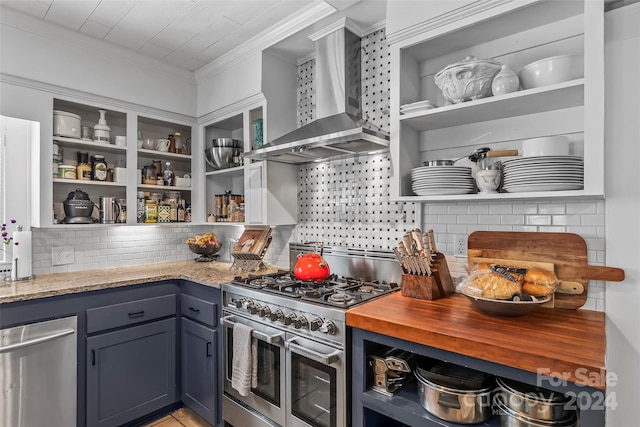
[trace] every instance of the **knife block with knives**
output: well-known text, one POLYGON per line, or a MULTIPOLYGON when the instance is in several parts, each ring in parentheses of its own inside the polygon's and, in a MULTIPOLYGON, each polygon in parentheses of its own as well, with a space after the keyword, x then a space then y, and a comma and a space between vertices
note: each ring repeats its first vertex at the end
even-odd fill
POLYGON ((401 291, 403 296, 407 297, 430 300, 437 300, 455 292, 445 255, 437 251, 433 229, 423 234, 419 228, 406 233, 394 251, 403 269, 401 291))

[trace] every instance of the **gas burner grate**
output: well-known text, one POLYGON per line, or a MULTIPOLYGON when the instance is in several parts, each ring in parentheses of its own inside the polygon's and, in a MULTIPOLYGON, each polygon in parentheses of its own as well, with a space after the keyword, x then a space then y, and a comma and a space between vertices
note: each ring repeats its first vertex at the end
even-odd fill
POLYGON ((334 274, 327 279, 319 282, 297 280, 290 271, 280 270, 276 273, 260 275, 250 274, 247 278, 237 277, 232 283, 238 285, 291 298, 300 298, 307 301, 342 308, 346 308, 364 301, 395 290, 400 288, 397 283, 387 283, 376 281, 367 281, 350 277, 338 276, 334 274))

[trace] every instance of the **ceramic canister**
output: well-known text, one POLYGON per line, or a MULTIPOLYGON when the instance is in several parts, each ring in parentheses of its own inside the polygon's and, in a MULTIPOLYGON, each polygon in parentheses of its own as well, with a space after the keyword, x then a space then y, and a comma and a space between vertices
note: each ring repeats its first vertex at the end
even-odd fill
POLYGON ((502 95, 514 92, 518 90, 520 84, 518 75, 506 65, 502 65, 501 69, 498 73, 494 78, 492 84, 492 92, 494 96, 502 95))

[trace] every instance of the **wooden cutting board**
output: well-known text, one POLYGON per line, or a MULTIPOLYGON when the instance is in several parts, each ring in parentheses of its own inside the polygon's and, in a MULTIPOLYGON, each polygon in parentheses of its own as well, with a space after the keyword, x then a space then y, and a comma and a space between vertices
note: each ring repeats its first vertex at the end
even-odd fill
POLYGON ((581 283, 583 290, 577 287, 580 292, 565 293, 555 292, 554 297, 554 308, 577 309, 583 306, 587 302, 588 280, 620 281, 624 280, 624 271, 618 268, 601 266, 587 265, 587 246, 585 241, 581 236, 571 233, 518 232, 505 232, 475 231, 468 237, 468 256, 470 269, 477 258, 490 259, 528 261, 535 262, 553 264, 554 273, 560 281, 581 283))

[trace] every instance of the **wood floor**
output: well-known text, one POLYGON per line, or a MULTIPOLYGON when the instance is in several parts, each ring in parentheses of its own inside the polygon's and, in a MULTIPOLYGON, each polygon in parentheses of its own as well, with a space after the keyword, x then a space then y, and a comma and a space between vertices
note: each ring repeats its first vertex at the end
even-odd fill
POLYGON ((211 425, 190 409, 186 408, 180 408, 171 414, 143 426, 144 427, 212 427, 211 425))

